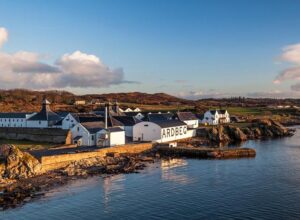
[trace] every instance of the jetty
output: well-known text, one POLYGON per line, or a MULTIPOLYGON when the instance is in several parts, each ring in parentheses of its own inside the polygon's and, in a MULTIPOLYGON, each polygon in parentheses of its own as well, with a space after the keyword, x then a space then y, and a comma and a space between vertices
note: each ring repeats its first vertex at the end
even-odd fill
POLYGON ((164 145, 159 145, 155 147, 157 148, 156 149, 159 154, 163 156, 180 157, 194 158, 205 159, 219 159, 234 158, 255 157, 256 153, 255 149, 249 148, 220 148, 198 147, 184 147, 186 146, 171 147, 164 145))

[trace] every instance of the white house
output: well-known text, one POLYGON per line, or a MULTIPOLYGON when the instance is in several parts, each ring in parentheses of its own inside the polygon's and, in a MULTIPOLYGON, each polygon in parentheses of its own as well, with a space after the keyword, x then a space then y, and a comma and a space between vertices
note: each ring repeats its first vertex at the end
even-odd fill
POLYGON ((77 144, 77 146, 95 146, 97 142, 96 141, 96 133, 101 130, 104 129, 105 126, 103 122, 88 122, 84 123, 79 123, 74 126, 71 130, 73 142, 73 144, 77 144))
POLYGON ((154 122, 145 121, 138 123, 137 124, 133 126, 133 141, 148 141, 161 143, 166 142, 192 137, 195 133, 194 130, 188 130, 187 124, 181 121, 175 120, 166 120, 162 121, 158 121, 154 122))
POLYGON ((230 121, 230 116, 227 110, 208 110, 210 111, 206 111, 203 117, 202 122, 203 124, 216 125, 224 123, 229 123, 230 121))
POLYGON ((74 126, 71 130, 72 136, 72 142, 78 146, 104 146, 108 147, 109 146, 124 145, 125 143, 125 131, 119 127, 112 127, 105 129, 105 125, 104 122, 96 121, 94 122, 89 122, 79 123, 74 126))
POLYGON ((197 117, 191 112, 177 112, 174 117, 177 120, 179 120, 187 124, 188 128, 198 128, 199 126, 199 121, 197 117))
POLYGON ((57 114, 50 110, 50 103, 48 100, 44 99, 42 103, 42 107, 41 111, 35 114, 27 119, 27 127, 32 128, 41 128, 56 127, 55 124, 61 120, 61 117, 57 114))

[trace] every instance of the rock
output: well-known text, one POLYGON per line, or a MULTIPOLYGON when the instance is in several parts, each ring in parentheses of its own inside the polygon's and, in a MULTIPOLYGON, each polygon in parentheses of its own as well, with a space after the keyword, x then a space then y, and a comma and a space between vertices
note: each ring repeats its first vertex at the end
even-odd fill
POLYGON ((247 137, 239 127, 231 126, 227 126, 227 131, 231 140, 238 141, 243 141, 247 140, 247 137))
POLYGON ((40 173, 41 169, 41 165, 39 161, 27 152, 23 152, 16 147, 12 145, 3 145, 1 146, 0 147, 0 152, 2 159, 2 163, 0 166, 0 170, 1 176, 2 178, 13 179, 18 179, 31 177, 36 175, 40 173))

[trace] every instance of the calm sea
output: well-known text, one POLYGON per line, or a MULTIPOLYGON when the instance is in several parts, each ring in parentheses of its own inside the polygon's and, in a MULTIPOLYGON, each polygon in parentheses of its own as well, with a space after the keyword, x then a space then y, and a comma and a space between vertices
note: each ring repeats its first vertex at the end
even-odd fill
POLYGON ((35 220, 50 219, 149 219, 290 219, 300 219, 300 129, 294 137, 267 141, 250 141, 244 144, 245 147, 254 147, 257 151, 257 158, 247 159, 213 160, 197 160, 175 159, 168 161, 162 161, 150 166, 139 174, 131 174, 106 177, 95 177, 84 180, 77 180, 67 185, 50 191, 45 197, 29 203, 19 208, 5 211, 0 213, 0 219, 18 220, 25 219, 35 220))

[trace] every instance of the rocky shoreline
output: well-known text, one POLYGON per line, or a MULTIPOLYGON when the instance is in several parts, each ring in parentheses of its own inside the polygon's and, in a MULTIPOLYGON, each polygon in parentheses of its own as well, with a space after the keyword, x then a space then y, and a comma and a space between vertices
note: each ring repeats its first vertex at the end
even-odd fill
MULTIPOLYGON (((4 182, 2 178, 2 185, 0 188, 0 209, 4 210, 10 208, 14 208, 43 195, 48 190, 65 184, 72 180, 80 178, 87 178, 91 176, 104 174, 113 175, 123 173, 135 173, 143 169, 147 163, 154 163, 155 159, 155 155, 152 152, 144 155, 108 155, 103 158, 95 158, 87 159, 71 163, 62 169, 56 170, 43 174, 38 174, 25 178, 18 178, 4 182)), ((14 174, 17 175, 18 171, 14 174)), ((27 170, 25 173, 29 173, 27 170)))
MULTIPOLYGON (((249 140, 261 139, 276 138, 291 136, 295 133, 295 129, 288 128, 284 126, 278 122, 270 119, 266 119, 264 120, 260 119, 258 120, 254 120, 247 126, 241 126, 241 127, 229 125, 222 125, 211 127, 203 128, 197 130, 197 137, 200 145, 205 144, 211 146, 218 146, 223 145, 234 144, 249 140)), ((196 145, 195 144, 192 140, 192 144, 196 145)))
POLYGON ((186 148, 182 149, 174 149, 174 153, 169 150, 163 152, 157 148, 153 148, 153 150, 142 154, 127 154, 107 153, 105 157, 96 157, 73 162, 70 163, 63 168, 46 173, 42 173, 41 168, 41 163, 29 153, 20 151, 17 147, 10 145, 2 145, 0 148, 0 209, 14 208, 40 196, 50 189, 67 183, 71 180, 79 178, 86 178, 90 176, 106 174, 111 175, 123 173, 133 173, 143 169, 148 163, 152 163, 162 157, 187 156, 196 155, 197 158, 202 158, 221 159, 233 157, 255 157, 255 151, 251 149, 233 150, 225 150, 217 146, 220 144, 238 143, 246 140, 253 139, 272 138, 289 136, 293 135, 294 131, 283 126, 279 123, 271 120, 258 120, 245 127, 240 127, 229 125, 225 125, 204 128, 197 131, 197 137, 187 141, 178 143, 186 148), (200 149, 204 144, 212 147, 205 149, 200 149))

